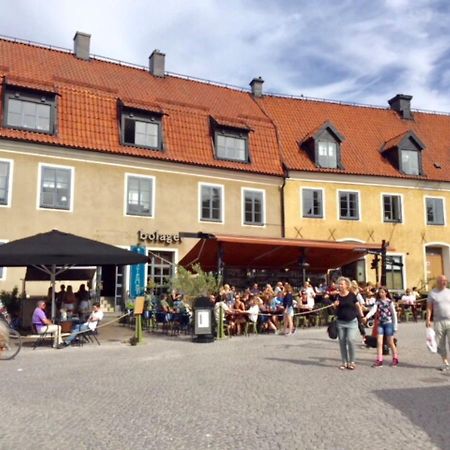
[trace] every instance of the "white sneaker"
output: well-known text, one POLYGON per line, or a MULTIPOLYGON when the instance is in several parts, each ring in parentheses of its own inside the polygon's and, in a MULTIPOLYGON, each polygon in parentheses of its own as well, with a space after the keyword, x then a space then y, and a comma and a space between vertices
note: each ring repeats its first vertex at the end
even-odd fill
POLYGON ((442 364, 442 365, 439 370, 442 372, 446 372, 450 371, 450 365, 448 364, 442 364))

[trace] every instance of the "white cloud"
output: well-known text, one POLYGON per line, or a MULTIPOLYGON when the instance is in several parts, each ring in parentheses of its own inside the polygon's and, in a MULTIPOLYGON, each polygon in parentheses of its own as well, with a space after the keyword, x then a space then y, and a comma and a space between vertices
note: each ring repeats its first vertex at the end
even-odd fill
POLYGON ((147 66, 149 54, 156 48, 166 53, 166 68, 170 71, 230 84, 246 87, 253 77, 261 75, 265 80, 265 90, 277 92, 385 105, 388 99, 400 91, 414 96, 413 105, 425 109, 450 110, 450 66, 446 66, 450 49, 449 23, 450 8, 444 0, 386 0, 382 3, 368 0, 322 0, 314 3, 304 0, 231 0, 224 2, 212 0, 167 0, 163 1, 131 0, 127 2, 115 0, 46 0, 17 0, 3 11, 0 20, 0 33, 71 49, 73 36, 76 30, 92 33, 91 50, 95 54, 147 66))

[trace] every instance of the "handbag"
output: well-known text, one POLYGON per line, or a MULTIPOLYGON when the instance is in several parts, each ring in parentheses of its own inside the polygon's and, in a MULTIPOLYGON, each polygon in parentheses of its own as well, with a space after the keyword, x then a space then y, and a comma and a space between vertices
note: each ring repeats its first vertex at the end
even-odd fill
POLYGON ((330 322, 327 328, 327 332, 330 339, 337 339, 338 335, 337 329, 337 325, 336 320, 332 320, 334 321, 330 322))

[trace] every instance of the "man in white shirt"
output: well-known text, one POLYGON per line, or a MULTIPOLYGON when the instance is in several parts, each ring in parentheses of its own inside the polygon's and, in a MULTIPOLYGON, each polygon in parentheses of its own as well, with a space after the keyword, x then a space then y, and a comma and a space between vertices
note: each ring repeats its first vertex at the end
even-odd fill
POLYGON ((76 325, 72 331, 71 335, 66 339, 62 345, 64 347, 69 346, 72 342, 79 334, 88 330, 95 331, 97 327, 99 322, 103 319, 103 313, 100 308, 100 303, 94 303, 91 314, 86 322, 82 324, 76 325))
POLYGON ((441 275, 437 277, 436 288, 430 292, 427 301, 427 307, 426 326, 427 328, 431 326, 431 316, 433 313, 434 328, 438 348, 438 352, 442 358, 442 365, 440 370, 447 372, 450 370, 449 362, 447 356, 447 351, 446 340, 450 348, 450 290, 447 286, 448 281, 445 275, 441 275))

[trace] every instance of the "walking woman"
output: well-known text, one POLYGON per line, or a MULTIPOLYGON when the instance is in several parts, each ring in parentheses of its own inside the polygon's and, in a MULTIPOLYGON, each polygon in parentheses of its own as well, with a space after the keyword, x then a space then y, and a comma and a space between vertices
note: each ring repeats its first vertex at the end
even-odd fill
POLYGON ((386 288, 380 287, 377 293, 377 299, 371 310, 369 312, 364 320, 366 322, 370 318, 377 313, 378 332, 377 337, 377 358, 372 367, 383 367, 383 340, 385 339, 392 352, 393 357, 392 362, 392 366, 397 366, 399 362, 398 357, 398 352, 393 338, 394 334, 397 330, 397 318, 396 309, 388 291, 386 288))
POLYGON ((356 296, 351 290, 351 282, 349 278, 341 277, 337 279, 338 296, 333 304, 336 311, 338 336, 339 340, 342 363, 338 368, 342 370, 346 369, 355 370, 355 351, 354 340, 358 330, 358 318, 362 318, 362 312, 356 296))

